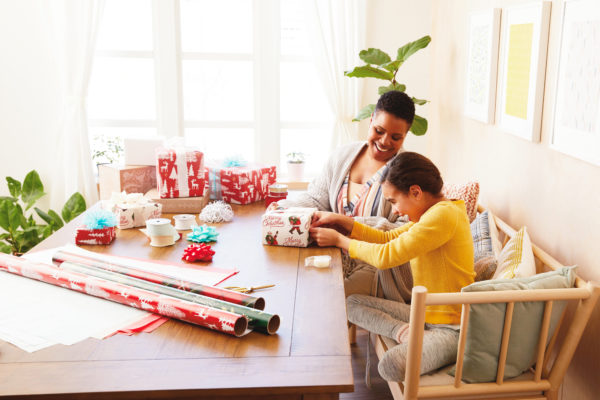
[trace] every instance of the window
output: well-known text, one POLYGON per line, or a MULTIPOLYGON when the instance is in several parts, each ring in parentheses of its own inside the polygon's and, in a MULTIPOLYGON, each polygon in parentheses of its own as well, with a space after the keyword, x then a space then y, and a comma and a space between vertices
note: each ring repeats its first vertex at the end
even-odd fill
MULTIPOLYGON (((308 43, 300 0, 161 0, 107 0, 103 19, 100 28, 88 102, 90 134, 92 138, 166 136, 184 136, 188 144, 200 147, 210 160, 239 155, 249 161, 276 163, 280 177, 286 173, 285 156, 291 152, 304 152, 307 157, 307 174, 313 175, 319 172, 328 155, 332 123, 332 115, 319 81, 308 43)), ((101 145, 101 141, 92 140, 92 147, 101 145)))

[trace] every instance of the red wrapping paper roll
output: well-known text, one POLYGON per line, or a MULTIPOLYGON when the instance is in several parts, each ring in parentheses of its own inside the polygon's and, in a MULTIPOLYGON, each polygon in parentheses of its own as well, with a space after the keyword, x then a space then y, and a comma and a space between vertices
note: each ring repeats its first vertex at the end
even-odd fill
POLYGON ((118 283, 61 269, 55 266, 34 262, 13 256, 0 253, 0 270, 76 291, 122 304, 205 327, 238 337, 243 335, 248 326, 248 321, 245 316, 189 302, 142 289, 132 287, 118 283))
POLYGON ((108 271, 120 273, 128 276, 171 287, 210 297, 228 302, 262 310, 265 308, 265 300, 261 297, 256 297, 241 293, 208 285, 204 285, 185 281, 166 275, 150 272, 135 268, 129 264, 135 265, 135 260, 123 258, 123 263, 116 263, 113 261, 108 261, 100 255, 82 255, 65 251, 57 251, 53 257, 53 263, 59 265, 63 262, 70 262, 100 268, 108 271))

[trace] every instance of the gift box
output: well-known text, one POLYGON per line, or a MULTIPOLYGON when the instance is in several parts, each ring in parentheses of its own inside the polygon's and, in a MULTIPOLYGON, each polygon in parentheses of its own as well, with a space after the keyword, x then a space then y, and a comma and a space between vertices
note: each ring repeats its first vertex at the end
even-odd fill
POLYGON ((268 194, 268 187, 276 181, 276 166, 258 166, 222 167, 212 164, 208 166, 211 194, 211 199, 220 200, 236 204, 247 204, 265 199, 268 194))
POLYGON ((156 163, 157 185, 160 198, 173 198, 200 197, 204 195, 205 181, 204 158, 202 152, 181 147, 177 148, 160 148, 156 150, 156 163))
POLYGON ((264 245, 272 245, 294 247, 307 247, 310 242, 309 232, 312 216, 318 210, 315 208, 310 208, 292 207, 292 208, 267 211, 262 217, 262 241, 264 245))
POLYGON ((123 193, 114 193, 110 200, 102 203, 102 208, 112 211, 117 216, 118 229, 125 229, 145 226, 148 219, 160 218, 162 210, 162 205, 151 201, 140 193, 129 194, 123 193))
POLYGON ((75 241, 77 245, 105 245, 109 244, 113 241, 116 236, 116 231, 115 227, 108 227, 100 229, 91 229, 85 226, 77 228, 76 232, 75 241))
POLYGON ((151 201, 162 205, 162 213, 172 213, 195 214, 200 213, 209 201, 209 196, 210 190, 205 188, 204 196, 200 197, 176 198, 161 199, 158 193, 157 189, 152 189, 145 194, 145 197, 149 198, 151 201))
POLYGON ((156 165, 149 166, 141 165, 127 165, 123 166, 109 164, 98 166, 100 198, 104 201, 111 198, 112 193, 116 192, 139 193, 145 193, 151 189, 157 187, 156 172, 156 165))
POLYGON ((156 160, 155 155, 156 149, 164 145, 164 137, 147 138, 123 138, 124 146, 124 154, 125 164, 129 165, 152 166, 156 167, 156 160))

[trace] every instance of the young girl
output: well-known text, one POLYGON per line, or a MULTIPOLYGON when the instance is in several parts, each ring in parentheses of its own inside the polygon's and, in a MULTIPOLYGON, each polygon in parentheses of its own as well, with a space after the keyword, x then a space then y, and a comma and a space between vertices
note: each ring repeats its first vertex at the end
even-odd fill
MULTIPOLYGON (((385 232, 363 225, 346 216, 324 212, 316 213, 310 229, 311 235, 320 246, 336 246, 349 251, 350 257, 362 260, 380 269, 385 269, 410 261, 415 286, 425 286, 430 293, 447 292, 457 292, 474 281, 473 252, 473 243, 464 201, 447 199, 441 192, 443 182, 438 169, 429 159, 417 153, 405 152, 398 155, 391 163, 382 187, 382 193, 391 204, 395 213, 409 216, 410 222, 397 229, 385 232), (339 232, 350 233, 348 237, 339 232)), ((364 295, 352 295, 347 298, 348 317, 351 322, 372 332, 389 337, 397 341, 399 345, 388 351, 379 363, 379 373, 387 380, 400 381, 404 379, 410 305, 364 295)), ((429 372, 454 361, 456 355, 461 309, 460 305, 427 306, 421 373, 429 372)))

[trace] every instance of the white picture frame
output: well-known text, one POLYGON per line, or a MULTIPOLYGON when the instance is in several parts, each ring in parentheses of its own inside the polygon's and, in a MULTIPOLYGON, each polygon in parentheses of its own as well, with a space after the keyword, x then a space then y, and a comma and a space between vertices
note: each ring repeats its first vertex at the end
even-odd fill
POLYGON ((466 72, 465 103, 464 111, 466 116, 488 124, 493 124, 495 110, 500 28, 501 8, 496 8, 472 13, 469 17, 469 42, 466 72))
POLYGON ((559 63, 556 84, 556 97, 554 105, 554 116, 551 148, 596 165, 600 165, 600 69, 600 10, 597 0, 572 0, 565 3, 563 8, 559 63))
POLYGON ((547 50, 550 18, 551 2, 547 1, 539 1, 534 3, 505 8, 502 14, 502 21, 500 53, 499 94, 497 112, 497 119, 501 130, 530 141, 535 142, 540 142, 541 120, 543 101, 547 50))

